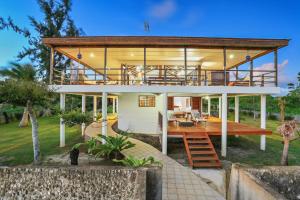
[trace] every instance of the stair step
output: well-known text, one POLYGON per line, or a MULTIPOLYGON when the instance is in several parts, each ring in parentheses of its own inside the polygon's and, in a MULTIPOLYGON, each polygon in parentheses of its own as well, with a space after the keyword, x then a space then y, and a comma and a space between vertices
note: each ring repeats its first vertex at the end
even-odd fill
POLYGON ((208 145, 190 145, 189 148, 192 149, 212 149, 212 147, 208 145))
POLYGON ((203 135, 196 135, 198 136, 192 135, 187 135, 186 138, 189 139, 205 139, 203 138, 207 139, 208 137, 209 136, 203 135))
POLYGON ((207 154, 208 155, 212 155, 216 153, 210 150, 201 150, 203 151, 199 150, 198 151, 196 150, 191 150, 190 153, 193 154, 206 155, 207 154))
POLYGON ((200 157, 193 157, 192 160, 195 161, 211 161, 212 160, 217 161, 219 160, 215 157, 209 156, 204 157, 202 156, 200 157))
POLYGON ((221 167, 221 163, 214 162, 216 163, 210 162, 203 162, 199 163, 195 163, 194 162, 193 167, 221 167))
POLYGON ((191 144, 207 144, 210 142, 207 140, 188 140, 188 143, 191 144))

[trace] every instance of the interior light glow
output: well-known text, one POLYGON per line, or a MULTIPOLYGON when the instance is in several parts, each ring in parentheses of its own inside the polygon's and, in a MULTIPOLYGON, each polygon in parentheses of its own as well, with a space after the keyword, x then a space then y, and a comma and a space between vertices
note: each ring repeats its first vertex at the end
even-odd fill
POLYGON ((90 54, 91 59, 92 58, 96 57, 95 56, 93 52, 91 53, 90 54))
POLYGON ((234 54, 230 54, 229 57, 231 59, 233 59, 235 57, 234 54))

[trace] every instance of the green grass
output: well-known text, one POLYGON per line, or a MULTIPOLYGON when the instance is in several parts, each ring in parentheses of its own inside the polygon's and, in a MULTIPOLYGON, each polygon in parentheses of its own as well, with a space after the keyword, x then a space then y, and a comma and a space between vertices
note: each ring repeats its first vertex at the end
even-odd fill
MULTIPOLYGON (((32 163, 33 159, 33 152, 31 132, 31 126, 24 128, 18 128, 18 122, 13 122, 8 124, 0 125, 0 163, 6 165, 21 165, 28 164, 32 163)), ((59 117, 45 117, 38 119, 39 125, 39 135, 40 147, 42 159, 46 156, 50 155, 57 154, 69 151, 72 146, 82 140, 80 130, 76 127, 66 127, 66 147, 62 148, 59 147, 59 117)))
MULTIPOLYGON (((229 147, 228 155, 226 159, 231 161, 236 162, 254 165, 279 165, 281 157, 283 147, 282 140, 282 136, 278 133, 276 129, 280 124, 280 122, 273 120, 267 120, 267 129, 272 130, 274 134, 267 136, 266 148, 265 152, 259 150, 260 146, 260 136, 242 136, 238 138, 230 137, 228 141, 228 146, 233 147, 230 151, 229 147)), ((300 165, 300 158, 299 154, 300 150, 300 139, 294 141, 290 143, 289 154, 289 165, 300 165)), ((254 119, 249 116, 241 115, 241 123, 243 123, 258 127, 260 127, 260 119, 254 119)), ((233 115, 229 115, 229 119, 233 121, 233 115)))

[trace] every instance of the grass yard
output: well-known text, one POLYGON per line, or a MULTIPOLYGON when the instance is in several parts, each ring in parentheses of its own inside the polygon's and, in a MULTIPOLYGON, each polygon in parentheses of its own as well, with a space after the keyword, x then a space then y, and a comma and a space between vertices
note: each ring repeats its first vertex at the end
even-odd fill
MULTIPOLYGON (((18 128, 18 122, 13 122, 5 125, 0 125, 0 165, 19 165, 28 164, 32 163, 33 159, 33 152, 31 132, 31 126, 24 128, 18 128)), ((81 134, 80 130, 76 127, 66 127, 66 147, 62 148, 59 147, 59 117, 45 117, 38 119, 39 125, 39 137, 42 159, 46 156, 50 155, 57 154, 69 151, 72 146, 76 143, 81 142, 81 134)))
MULTIPOLYGON (((280 122, 273 120, 267 120, 267 129, 272 130, 274 134, 267 136, 266 149, 265 153, 259 150, 260 142, 260 136, 243 136, 238 138, 230 137, 228 141, 229 148, 228 149, 228 156, 226 159, 231 161, 236 162, 254 165, 280 165, 280 161, 283 147, 282 140, 282 136, 278 134, 276 130, 280 123, 280 122)), ((289 165, 300 165, 300 139, 294 141, 290 143, 289 154, 289 165)), ((243 123, 258 127, 260 127, 260 120, 259 118, 255 120, 249 116, 241 115, 241 123, 243 123)), ((229 120, 233 120, 233 115, 229 115, 229 120)))

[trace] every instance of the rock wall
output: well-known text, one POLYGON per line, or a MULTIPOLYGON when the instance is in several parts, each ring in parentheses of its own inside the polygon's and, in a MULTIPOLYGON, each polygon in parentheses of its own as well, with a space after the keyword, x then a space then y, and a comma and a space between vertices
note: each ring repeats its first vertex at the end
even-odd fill
POLYGON ((134 169, 122 167, 108 167, 102 166, 100 167, 61 167, 57 168, 51 167, 41 167, 37 168, 33 167, 26 167, 8 168, 0 167, 0 199, 53 199, 57 200, 64 199, 103 199, 107 200, 122 199, 146 199, 146 169, 134 169))

